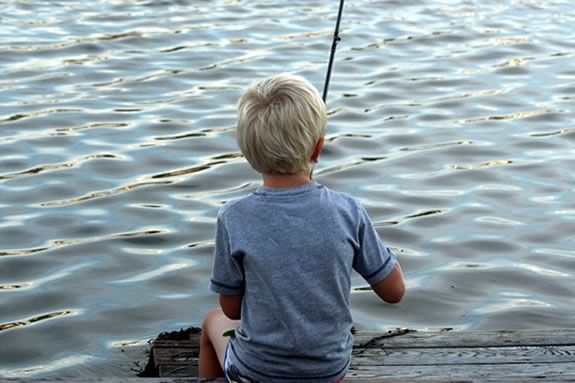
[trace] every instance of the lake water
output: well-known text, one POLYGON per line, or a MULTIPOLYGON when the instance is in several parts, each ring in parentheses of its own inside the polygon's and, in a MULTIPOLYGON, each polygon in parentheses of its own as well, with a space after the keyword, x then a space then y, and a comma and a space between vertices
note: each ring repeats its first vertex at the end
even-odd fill
MULTIPOLYGON (((121 351, 130 346, 141 346, 160 332, 199 324, 208 309, 216 305, 216 296, 208 291, 216 213, 225 201, 254 191, 261 181, 241 156, 234 140, 235 104, 243 89, 254 79, 283 71, 301 74, 322 89, 337 10, 338 1, 157 0, 41 1, 2 1, 0 33, 0 376, 130 376, 135 368, 121 351)), ((397 251, 407 279, 408 293, 401 305, 385 305, 355 276, 351 300, 356 328, 471 329, 557 328, 575 326, 575 11, 571 1, 347 0, 328 100, 329 120, 328 141, 314 176, 318 182, 361 199, 384 240, 397 251)))

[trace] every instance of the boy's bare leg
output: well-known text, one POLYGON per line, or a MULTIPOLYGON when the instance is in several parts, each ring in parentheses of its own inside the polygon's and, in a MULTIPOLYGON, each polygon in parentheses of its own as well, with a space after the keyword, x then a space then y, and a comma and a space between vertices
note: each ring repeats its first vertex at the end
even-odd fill
POLYGON ((222 335, 227 331, 239 327, 240 321, 228 319, 220 308, 209 310, 203 323, 200 343, 199 366, 199 377, 206 378, 224 377, 223 368, 225 351, 229 338, 222 335))

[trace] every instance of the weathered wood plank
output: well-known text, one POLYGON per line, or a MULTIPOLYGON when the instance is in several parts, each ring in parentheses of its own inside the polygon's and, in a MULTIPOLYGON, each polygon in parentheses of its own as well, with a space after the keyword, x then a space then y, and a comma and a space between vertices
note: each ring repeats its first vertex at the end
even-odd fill
POLYGON ((406 366, 358 366, 358 368, 351 369, 348 373, 348 378, 389 378, 413 380, 424 380, 432 378, 451 380, 462 380, 483 381, 487 379, 498 379, 506 382, 508 378, 545 381, 552 379, 566 381, 575 379, 574 363, 550 363, 536 364, 522 363, 520 364, 487 364, 481 365, 417 366, 412 365, 406 366))
POLYGON ((189 339, 181 340, 167 340, 161 339, 153 341, 154 348, 159 348, 163 347, 174 348, 199 349, 200 334, 190 334, 189 339))
MULTIPOLYGON (((478 331, 458 332, 447 331, 439 332, 415 332, 407 330, 400 330, 386 333, 374 332, 361 332, 355 335, 354 351, 350 370, 345 381, 356 382, 390 382, 411 380, 432 382, 445 381, 469 381, 478 382, 523 381, 541 380, 562 382, 575 380, 575 330, 561 330, 478 331)), ((196 375, 199 349, 199 334, 192 334, 188 337, 194 339, 159 340, 153 341, 152 356, 156 371, 163 377, 188 377, 196 375)))
POLYGON ((378 366, 419 366, 428 365, 443 366, 454 365, 510 364, 533 363, 572 363, 575 367, 575 346, 530 346, 526 347, 502 347, 440 348, 388 348, 376 349, 372 348, 356 349, 353 354, 352 369, 358 366, 367 366, 371 365, 378 366))
POLYGON ((199 357, 199 350, 195 349, 175 348, 177 349, 163 348, 154 348, 154 356, 157 362, 172 363, 189 363, 199 357))
POLYGON ((162 377, 198 377, 198 363, 196 359, 195 363, 185 364, 165 364, 159 365, 158 371, 158 375, 162 377))
POLYGON ((567 345, 575 345, 575 329, 550 329, 548 330, 486 330, 454 331, 422 332, 410 330, 401 330, 384 333, 378 332, 360 332, 354 335, 354 347, 366 347, 377 348, 383 346, 388 347, 412 348, 433 347, 441 348, 452 347, 493 347, 516 346, 531 346, 548 345, 552 346, 567 345))
MULTIPOLYGON (((74 378, 62 379, 37 379, 15 378, 0 379, 0 383, 30 383, 34 382, 43 383, 140 383, 227 383, 225 379, 209 379, 187 378, 147 378, 144 380, 141 378, 125 378, 113 377, 111 378, 82 378, 78 379, 74 378)), ((502 383, 503 380, 506 383, 524 383, 538 381, 538 382, 555 383, 574 382, 573 377, 554 379, 556 378, 536 378, 514 377, 510 376, 503 379, 501 377, 478 380, 466 379, 449 379, 448 377, 436 378, 433 377, 424 379, 388 378, 351 378, 345 379, 345 382, 360 383, 404 383, 407 381, 435 383, 443 383, 447 382, 456 383, 502 383)))
MULTIPOLYGON (((477 376, 473 373, 462 377, 457 374, 450 374, 419 376, 414 376, 414 374, 389 374, 389 377, 384 374, 372 374, 372 376, 347 376, 344 382, 357 383, 396 383, 415 382, 442 383, 446 382, 457 383, 499 383, 503 382, 510 383, 540 382, 551 383, 575 382, 575 374, 570 372, 558 375, 552 373, 546 374, 542 372, 530 373, 522 373, 519 375, 514 375, 512 371, 504 370, 494 371, 493 376, 477 376)), ((181 377, 171 378, 167 377, 155 378, 109 377, 100 377, 98 378, 67 378, 63 379, 51 378, 0 378, 0 383, 29 383, 33 382, 44 383, 153 383, 226 383, 226 379, 201 379, 194 377, 181 377)))
POLYGON ((61 379, 55 378, 0 378, 0 383, 82 383, 209 383, 227 383, 225 379, 200 379, 196 377, 163 378, 150 378, 126 377, 97 377, 95 378, 65 378, 61 379))
POLYGON ((166 377, 191 376, 197 376, 198 372, 198 359, 199 355, 198 350, 193 349, 189 351, 183 348, 172 349, 166 348, 153 349, 153 354, 154 364, 158 367, 157 371, 159 376, 166 377))
POLYGON ((143 371, 139 375, 146 378, 153 377, 192 377, 197 376, 198 372, 200 333, 200 328, 189 328, 189 329, 160 334, 157 339, 153 340, 148 363, 143 371))

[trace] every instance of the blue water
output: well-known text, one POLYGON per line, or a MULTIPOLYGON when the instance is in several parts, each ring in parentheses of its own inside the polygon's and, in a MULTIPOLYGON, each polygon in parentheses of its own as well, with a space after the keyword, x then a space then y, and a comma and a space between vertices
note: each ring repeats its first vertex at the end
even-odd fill
MULTIPOLYGON (((116 0, 22 1, 1 2, 0 41, 0 376, 130 376, 138 369, 129 350, 140 350, 160 332, 199 324, 208 309, 218 303, 207 287, 211 268, 215 215, 225 201, 253 191, 261 180, 242 158, 234 140, 235 104, 243 89, 254 79, 283 71, 301 74, 322 89, 338 2, 320 1, 144 1, 116 0)), ((346 3, 328 101, 330 111, 328 141, 315 174, 316 181, 356 196, 365 205, 382 238, 398 252, 408 283, 408 296, 397 306, 383 304, 356 275, 351 300, 357 329, 415 328, 495 329, 573 327, 575 283, 575 11, 570 1, 385 1, 351 0, 346 3)))

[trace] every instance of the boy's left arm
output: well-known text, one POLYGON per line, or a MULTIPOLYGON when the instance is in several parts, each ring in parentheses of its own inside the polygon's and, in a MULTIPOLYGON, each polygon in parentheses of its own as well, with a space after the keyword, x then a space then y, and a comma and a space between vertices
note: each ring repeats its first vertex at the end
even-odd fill
POLYGON ((227 295, 221 294, 219 299, 221 307, 224 313, 229 319, 236 320, 241 320, 241 307, 243 295, 242 294, 234 295, 227 295))

